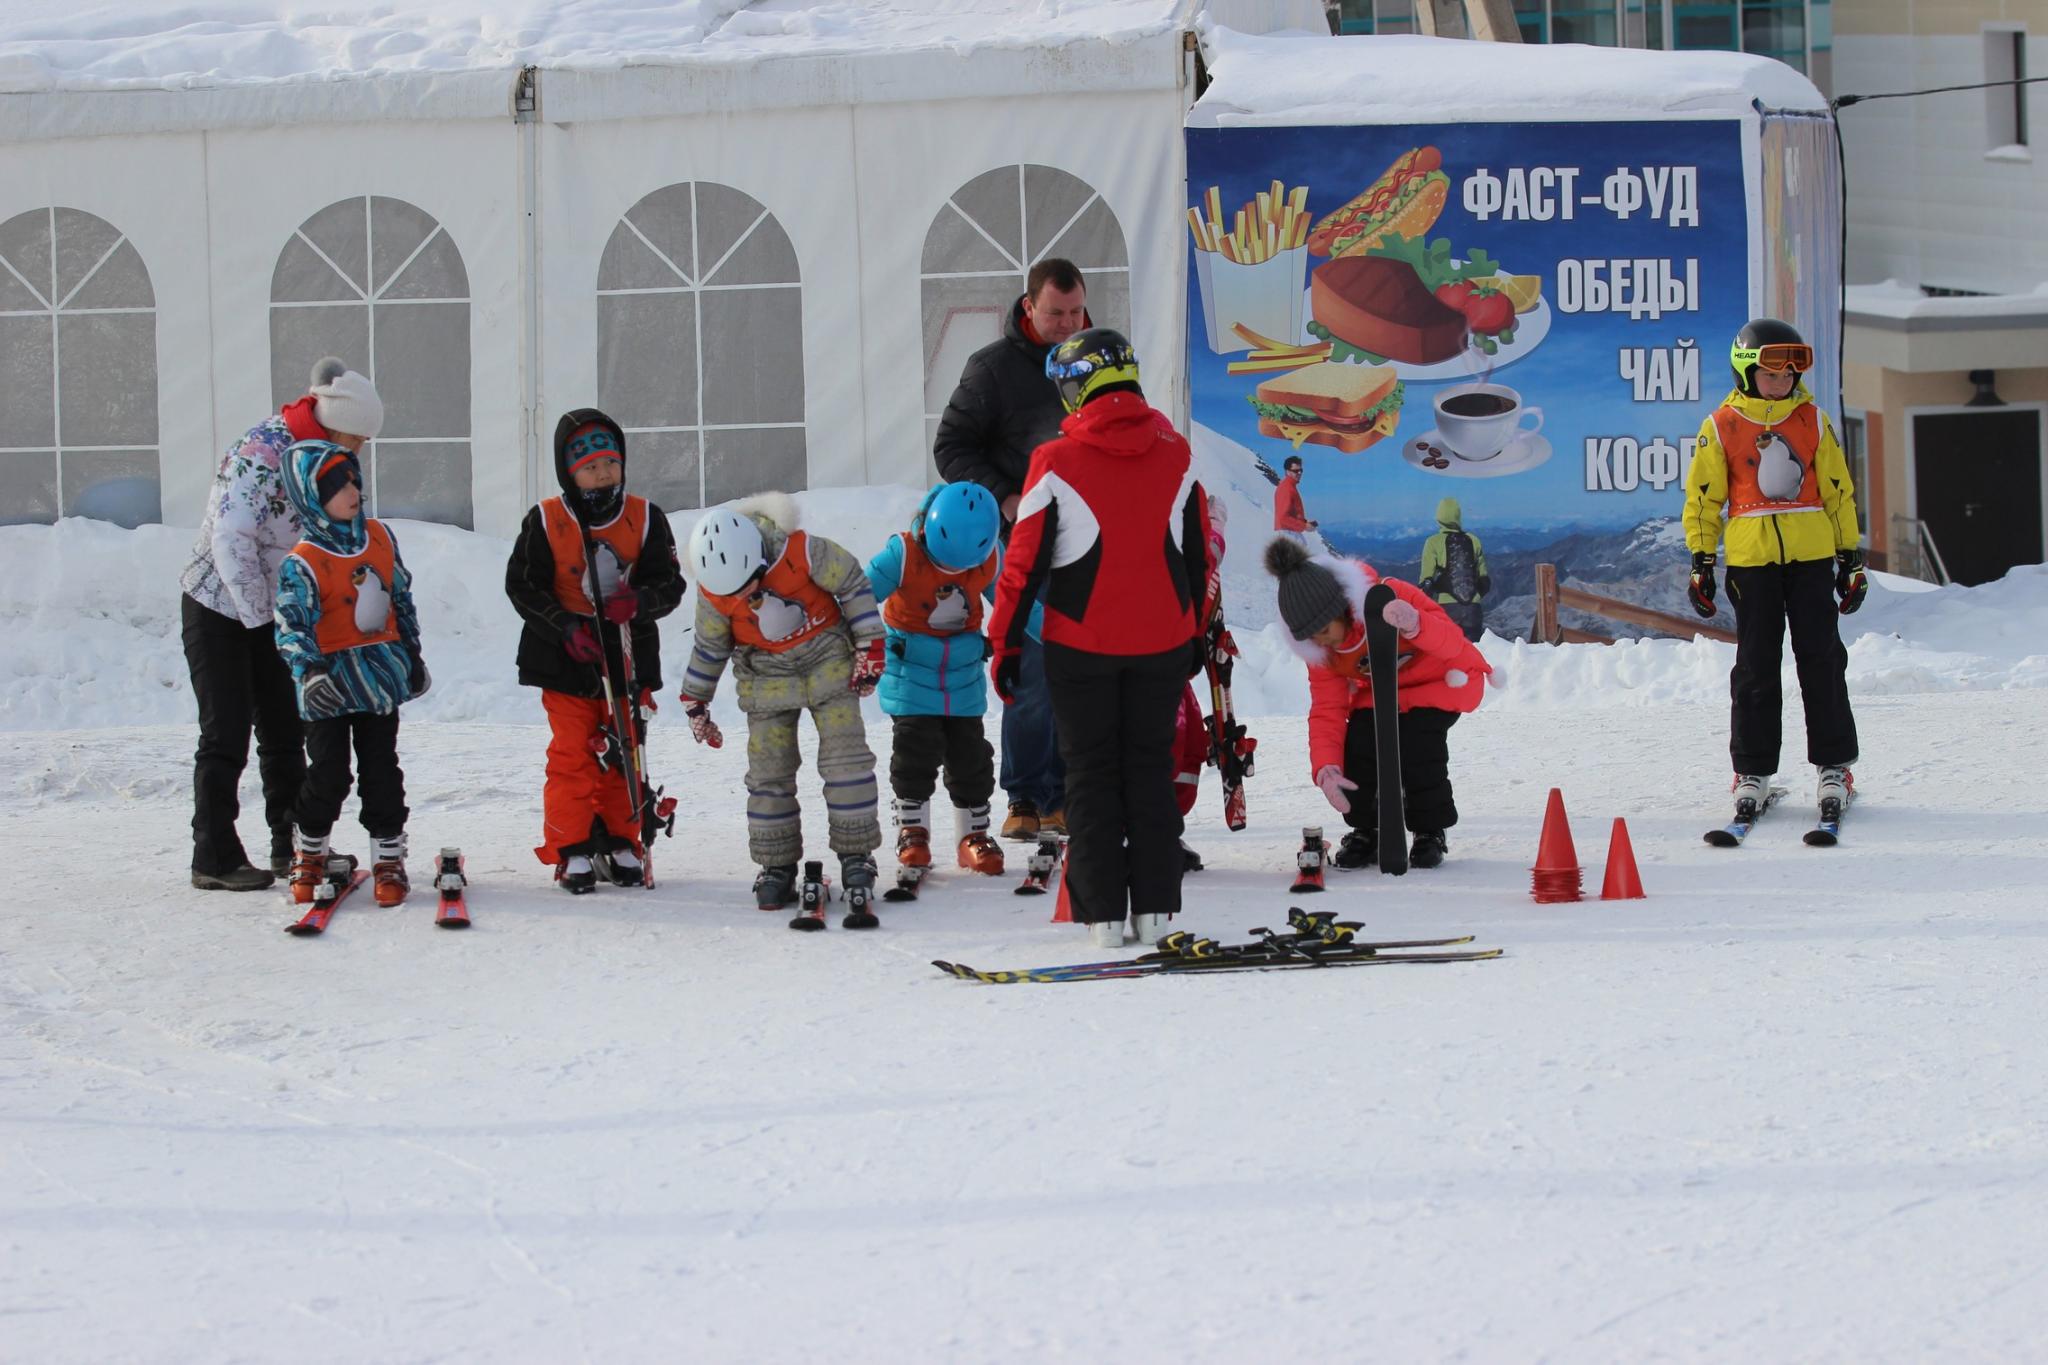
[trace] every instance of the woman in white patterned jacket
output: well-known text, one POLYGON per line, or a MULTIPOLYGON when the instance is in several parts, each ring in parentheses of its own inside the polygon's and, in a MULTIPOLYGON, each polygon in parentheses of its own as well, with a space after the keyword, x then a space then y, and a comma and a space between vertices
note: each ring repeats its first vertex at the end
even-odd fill
POLYGON ((305 772, 302 730, 292 678, 274 646, 273 615, 279 565, 301 537, 300 521, 283 490, 280 456, 298 440, 330 440, 355 452, 382 429, 384 408, 370 380, 329 357, 314 366, 310 391, 251 429, 229 447, 217 471, 191 559, 181 576, 182 639, 198 708, 201 733, 195 757, 192 880, 196 888, 240 891, 266 888, 290 869, 293 802, 305 772), (239 784, 254 729, 269 837, 268 868, 252 867, 237 830, 239 784))

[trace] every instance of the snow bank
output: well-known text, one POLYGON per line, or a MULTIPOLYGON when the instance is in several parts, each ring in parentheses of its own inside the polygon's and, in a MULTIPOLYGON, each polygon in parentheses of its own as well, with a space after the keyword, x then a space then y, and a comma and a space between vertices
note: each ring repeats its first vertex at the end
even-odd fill
MULTIPOLYGON (((53 526, 0 527, 0 627, 10 644, 0 662, 0 731, 192 722, 196 716, 179 635, 178 578, 192 546, 192 530, 151 525, 128 531, 103 522, 69 518, 53 526)), ((1852 688, 1860 695, 2048 687, 2048 566, 2018 568, 1998 582, 1974 588, 1942 588, 1877 574, 1865 609, 1845 622, 1852 688)), ((502 723, 535 722, 538 705, 512 674, 519 624, 501 590, 510 541, 435 524, 399 521, 393 524, 415 585, 435 689, 407 712, 408 719, 502 723)), ((1605 646, 1532 646, 1487 635, 1481 647, 1498 671, 1487 706, 1514 709, 1723 702, 1733 647, 1708 641, 1640 640, 1605 646)), ((1196 429, 1198 470, 1226 513, 1225 606, 1241 649, 1234 690, 1241 715, 1299 715, 1307 706, 1306 670, 1290 649, 1260 557, 1271 534, 1272 488, 1254 468, 1196 429)), ((814 490, 796 495, 803 523, 868 558, 914 511, 920 490, 892 485, 814 490)), ((678 678, 688 649, 691 600, 664 630, 664 676, 678 678)), ((685 541, 697 514, 685 511, 671 519, 679 542, 685 541)), ((718 701, 721 723, 738 719, 726 688, 718 701)), ((1787 695, 1796 692, 1787 656, 1787 695)))

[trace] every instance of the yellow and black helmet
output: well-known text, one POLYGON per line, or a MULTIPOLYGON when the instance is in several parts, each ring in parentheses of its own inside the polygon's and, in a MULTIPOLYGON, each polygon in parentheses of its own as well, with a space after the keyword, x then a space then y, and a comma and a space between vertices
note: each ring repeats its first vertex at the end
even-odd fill
POLYGON ((1122 334, 1110 328, 1089 328, 1074 334, 1047 353, 1046 376, 1055 383, 1067 412, 1074 413, 1100 392, 1114 385, 1139 386, 1139 365, 1134 349, 1122 334))
POLYGON ((1773 372, 1791 371, 1801 374, 1811 371, 1814 354, 1797 329, 1782 320, 1766 317, 1749 320, 1739 331, 1731 347, 1730 361, 1738 390, 1746 396, 1759 397, 1754 374, 1759 368, 1773 372))

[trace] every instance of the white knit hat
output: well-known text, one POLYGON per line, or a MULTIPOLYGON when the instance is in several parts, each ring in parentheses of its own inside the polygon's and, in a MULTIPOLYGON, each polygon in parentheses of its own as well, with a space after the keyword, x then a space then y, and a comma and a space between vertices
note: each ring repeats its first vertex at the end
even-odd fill
POLYGON ((310 392, 315 398, 314 416, 327 431, 373 439, 380 433, 384 420, 384 407, 371 381, 360 373, 349 369, 340 358, 326 357, 317 362, 312 371, 310 392))

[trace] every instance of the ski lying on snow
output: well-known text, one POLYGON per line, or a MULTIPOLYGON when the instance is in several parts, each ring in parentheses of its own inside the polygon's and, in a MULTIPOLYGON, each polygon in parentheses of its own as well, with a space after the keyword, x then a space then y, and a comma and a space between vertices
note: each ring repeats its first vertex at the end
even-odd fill
POLYGON ((316 888, 315 899, 300 919, 286 926, 287 932, 297 936, 313 936, 324 932, 335 911, 345 899, 370 879, 368 870, 353 870, 336 874, 332 873, 316 888))
POLYGON ((1096 969, 1061 968, 1046 970, 983 971, 963 964, 935 961, 933 965, 957 978, 991 984, 1054 983, 1122 979, 1147 976, 1196 975, 1241 971, 1288 971, 1372 965, 1473 962, 1501 957, 1505 951, 1498 948, 1465 952, 1384 953, 1375 951, 1342 952, 1311 958, 1279 957, 1198 959, 1178 958, 1160 961, 1132 961, 1096 969))
POLYGON ((458 848, 442 848, 438 857, 434 885, 438 893, 438 903, 435 920, 437 926, 448 929, 462 929, 471 926, 465 899, 466 883, 463 856, 458 848))
POLYGON ((1746 820, 1738 810, 1737 818, 1722 828, 1707 831, 1704 836, 1705 842, 1716 847, 1732 848, 1740 845, 1746 838, 1753 827, 1774 806, 1789 793, 1785 787, 1771 787, 1757 809, 1746 820))
POLYGON ((923 883, 931 872, 930 865, 922 866, 904 866, 897 869, 895 884, 883 892, 883 899, 888 902, 899 903, 916 901, 923 883))

